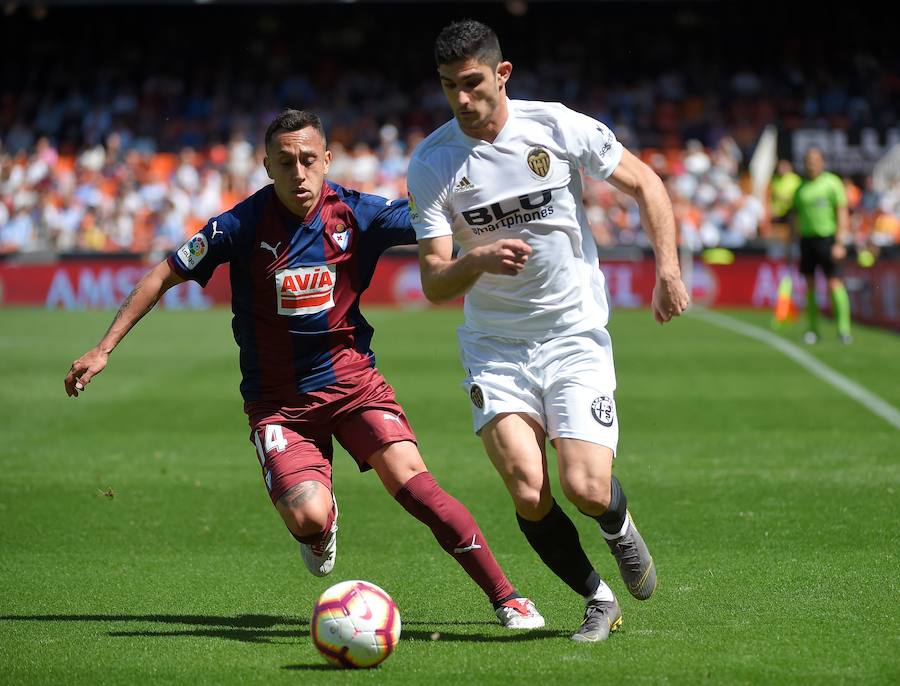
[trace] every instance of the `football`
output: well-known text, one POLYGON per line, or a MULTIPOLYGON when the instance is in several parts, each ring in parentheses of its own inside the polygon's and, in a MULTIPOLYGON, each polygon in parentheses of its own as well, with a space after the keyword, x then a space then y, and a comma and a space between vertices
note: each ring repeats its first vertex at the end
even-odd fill
POLYGON ((376 666, 386 659, 396 647, 401 631, 400 612, 389 594, 375 584, 359 580, 340 582, 324 591, 316 602, 311 619, 311 637, 316 648, 327 660, 341 667, 354 668, 367 668, 376 666))

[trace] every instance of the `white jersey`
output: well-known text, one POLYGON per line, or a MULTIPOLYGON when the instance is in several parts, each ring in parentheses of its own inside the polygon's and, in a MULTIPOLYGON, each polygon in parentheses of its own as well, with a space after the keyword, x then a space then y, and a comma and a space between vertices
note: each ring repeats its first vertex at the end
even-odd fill
POLYGON ((503 238, 520 238, 529 244, 533 251, 524 269, 515 277, 484 273, 465 296, 465 326, 472 331, 504 337, 542 340, 606 326, 609 312, 604 278, 599 268, 597 251, 583 207, 580 169, 600 180, 607 178, 619 163, 624 150, 611 131, 601 122, 555 103, 509 100, 509 119, 491 144, 464 134, 454 118, 423 140, 412 156, 408 174, 410 218, 419 240, 452 234, 462 253, 503 238))

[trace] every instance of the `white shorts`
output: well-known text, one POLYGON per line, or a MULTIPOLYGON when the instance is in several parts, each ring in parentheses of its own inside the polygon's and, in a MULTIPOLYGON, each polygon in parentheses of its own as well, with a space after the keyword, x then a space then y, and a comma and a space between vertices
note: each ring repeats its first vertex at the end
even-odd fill
POLYGON ((611 343, 608 332, 602 328, 539 342, 483 335, 460 326, 458 333, 462 363, 468 374, 463 386, 468 393, 472 409, 474 429, 476 434, 497 415, 507 413, 526 413, 541 424, 549 438, 575 438, 603 445, 616 452, 619 432, 614 396, 616 382, 611 343))

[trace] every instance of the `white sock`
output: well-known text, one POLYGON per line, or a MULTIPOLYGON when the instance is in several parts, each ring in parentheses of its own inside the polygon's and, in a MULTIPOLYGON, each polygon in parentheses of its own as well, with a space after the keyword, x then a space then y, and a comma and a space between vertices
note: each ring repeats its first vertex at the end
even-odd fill
POLYGON ((585 598, 585 603, 595 600, 611 602, 615 600, 614 594, 608 585, 601 579, 598 587, 594 594, 585 598))
POLYGON ((618 533, 614 534, 608 533, 601 528, 600 529, 602 535, 605 539, 610 540, 614 540, 620 538, 626 534, 629 528, 630 524, 630 516, 626 514, 625 520, 621 529, 618 533))

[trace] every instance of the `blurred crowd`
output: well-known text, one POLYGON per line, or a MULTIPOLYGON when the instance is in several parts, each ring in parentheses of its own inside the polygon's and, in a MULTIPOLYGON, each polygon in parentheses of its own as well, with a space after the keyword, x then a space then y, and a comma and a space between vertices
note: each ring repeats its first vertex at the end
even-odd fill
MULTIPOLYGON (((71 155, 62 155, 47 136, 37 139, 30 150, 11 154, 0 148, 0 252, 133 252, 159 256, 176 248, 211 218, 269 182, 263 165, 264 147, 237 136, 228 142, 201 149, 186 147, 176 152, 155 152, 124 146, 119 135, 112 132, 104 142, 71 155)), ((725 136, 712 150, 693 140, 685 148, 662 152, 650 149, 637 152, 663 177, 672 199, 682 244, 695 252, 710 247, 738 248, 760 244, 767 239, 784 239, 773 232, 766 201, 748 192, 748 177, 741 173, 742 153, 732 138, 725 136)), ((402 135, 395 125, 382 125, 376 146, 360 140, 349 147, 337 140, 329 143, 334 156, 329 178, 343 185, 390 198, 405 197, 408 157, 422 137, 421 129, 402 135)), ((630 246, 649 247, 635 202, 609 185, 585 178, 585 204, 596 241, 602 247, 630 246)), ((875 192, 870 177, 864 187, 845 179, 851 211, 851 227, 855 243, 882 246, 900 243, 900 182, 884 193, 875 192)))
MULTIPOLYGON (((255 13, 250 20, 224 9, 200 22, 183 8, 176 15, 88 11, 97 20, 73 32, 71 22, 85 16, 56 9, 43 17, 13 15, 0 25, 0 76, 6 86, 0 93, 0 252, 71 251, 166 253, 215 215, 267 183, 260 138, 269 120, 284 106, 312 109, 324 117, 334 161, 329 178, 339 183, 392 198, 405 196, 405 173, 410 153, 424 136, 447 119, 447 107, 430 63, 430 40, 444 18, 423 23, 416 37, 390 25, 408 9, 395 7, 363 12, 315 5, 317 31, 299 37, 288 9, 255 13), (197 36, 214 36, 207 47, 197 36)), ((854 44, 825 45, 814 32, 781 43, 780 54, 754 58, 753 28, 738 34, 741 16, 723 13, 710 24, 687 9, 668 9, 656 18, 616 5, 618 13, 605 23, 584 26, 579 40, 551 44, 534 35, 535 27, 552 32, 552 14, 495 20, 514 68, 510 96, 563 102, 609 124, 626 146, 641 156, 664 178, 674 203, 682 243, 690 248, 748 246, 773 237, 765 200, 750 193, 747 166, 760 132, 769 123, 786 132, 803 126, 845 130, 896 126, 900 112, 900 82, 896 54, 854 44), (629 27, 639 20, 647 36, 636 53, 629 27), (600 57, 592 47, 602 40, 600 57)), ((900 183, 877 191, 867 176, 846 180, 856 240, 881 244, 900 243, 900 183)), ((608 185, 586 181, 585 200, 596 239, 601 246, 647 245, 635 204, 608 185)))

